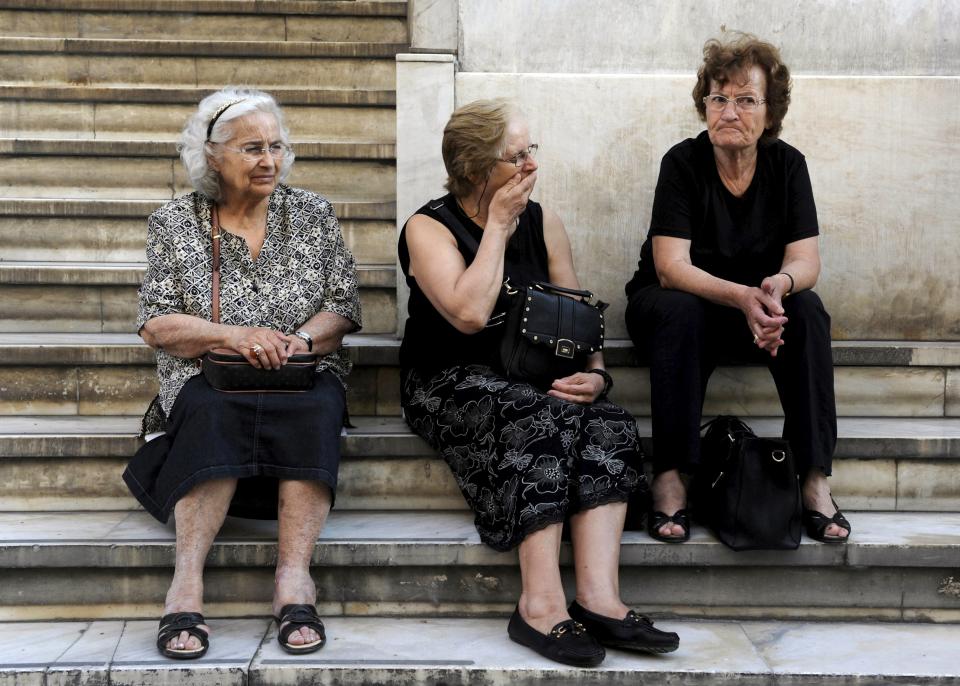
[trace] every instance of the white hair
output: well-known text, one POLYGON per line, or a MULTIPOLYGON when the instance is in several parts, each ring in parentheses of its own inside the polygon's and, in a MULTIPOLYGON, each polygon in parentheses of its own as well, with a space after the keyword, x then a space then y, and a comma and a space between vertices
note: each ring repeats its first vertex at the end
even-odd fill
MULTIPOLYGON (((188 120, 181 134, 177 148, 194 189, 216 202, 221 197, 220 174, 209 165, 209 157, 220 161, 223 155, 213 143, 224 143, 233 137, 232 121, 255 112, 263 112, 274 116, 280 131, 282 142, 289 145, 289 131, 285 124, 282 111, 272 96, 260 90, 228 86, 206 97, 200 102, 197 110, 188 120), (208 127, 216 117, 216 121, 208 137, 208 127)), ((282 183, 290 173, 294 158, 292 151, 279 161, 278 183, 282 183)))

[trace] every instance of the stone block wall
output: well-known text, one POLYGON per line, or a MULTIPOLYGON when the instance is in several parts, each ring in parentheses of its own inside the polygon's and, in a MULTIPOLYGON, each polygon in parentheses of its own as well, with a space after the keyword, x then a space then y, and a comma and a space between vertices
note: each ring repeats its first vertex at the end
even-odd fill
POLYGON ((438 181, 444 179, 439 143, 444 112, 477 98, 503 96, 514 99, 527 114, 535 140, 540 143, 541 172, 534 198, 558 211, 568 227, 582 283, 613 303, 613 335, 624 336, 622 285, 632 274, 647 228, 660 159, 671 145, 702 130, 690 97, 703 41, 728 29, 746 30, 777 44, 794 75, 793 101, 781 136, 807 156, 820 220, 823 270, 818 289, 833 317, 834 336, 839 339, 960 340, 960 231, 960 45, 960 3, 937 0, 808 0, 764 5, 732 0, 596 0, 415 0, 411 9, 413 49, 422 53, 398 65, 398 224, 409 216, 405 209, 443 193, 438 181), (429 59, 454 60, 442 78, 452 78, 453 101, 425 103, 422 87, 406 89, 400 75, 429 59), (410 169, 403 153, 404 140, 417 142, 410 169))

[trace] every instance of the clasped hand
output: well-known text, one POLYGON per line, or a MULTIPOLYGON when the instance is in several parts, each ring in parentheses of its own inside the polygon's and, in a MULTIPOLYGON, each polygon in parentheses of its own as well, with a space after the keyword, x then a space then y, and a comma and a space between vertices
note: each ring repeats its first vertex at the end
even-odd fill
POLYGON ((229 347, 243 355, 251 365, 258 368, 277 369, 286 364, 289 357, 298 353, 307 352, 307 344, 300 337, 285 334, 273 329, 262 327, 231 327, 231 334, 229 338, 229 347))
POLYGON ((772 357, 776 357, 779 347, 784 344, 783 336, 785 324, 788 320, 782 306, 782 285, 774 277, 767 277, 762 282, 760 287, 747 288, 740 305, 756 345, 769 353, 772 357))

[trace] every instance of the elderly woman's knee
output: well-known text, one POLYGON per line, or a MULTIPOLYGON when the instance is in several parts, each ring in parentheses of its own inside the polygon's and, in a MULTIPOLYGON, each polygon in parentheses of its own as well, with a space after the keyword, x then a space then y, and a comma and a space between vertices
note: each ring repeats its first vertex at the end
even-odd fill
POLYGON ((830 322, 830 315, 826 310, 820 297, 813 290, 804 290, 793 294, 783 300, 783 306, 788 320, 787 329, 794 328, 798 325, 816 326, 825 327, 829 332, 830 322))
POLYGON ((662 330, 671 329, 692 334, 702 330, 706 324, 706 314, 705 301, 693 294, 683 291, 668 289, 652 286, 637 293, 629 302, 626 314, 627 325, 632 337, 635 341, 641 334, 641 330, 655 327, 662 330))

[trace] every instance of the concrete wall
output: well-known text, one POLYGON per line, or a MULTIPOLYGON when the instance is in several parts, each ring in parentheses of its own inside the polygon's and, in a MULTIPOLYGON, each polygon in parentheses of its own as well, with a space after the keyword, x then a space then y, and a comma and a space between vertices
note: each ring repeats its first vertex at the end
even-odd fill
MULTIPOLYGON (((761 4, 723 0, 598 0, 589 4, 572 0, 434 0, 422 18, 416 50, 449 50, 451 27, 440 19, 457 6, 457 72, 453 78, 456 106, 481 97, 506 96, 515 99, 527 113, 535 139, 541 144, 541 175, 534 198, 556 209, 568 226, 582 283, 613 303, 613 335, 624 336, 622 286, 632 273, 647 227, 660 158, 673 143, 702 130, 689 98, 703 41, 726 27, 751 31, 778 44, 795 76, 794 97, 781 137, 806 154, 819 211, 824 269, 818 289, 832 314, 837 339, 960 340, 960 231, 960 58, 960 1, 906 0, 892 1, 827 0, 761 4)), ((440 164, 438 142, 433 149, 433 168, 440 164)), ((398 113, 398 141, 407 136, 398 113)), ((407 95, 398 89, 398 103, 407 95)))

